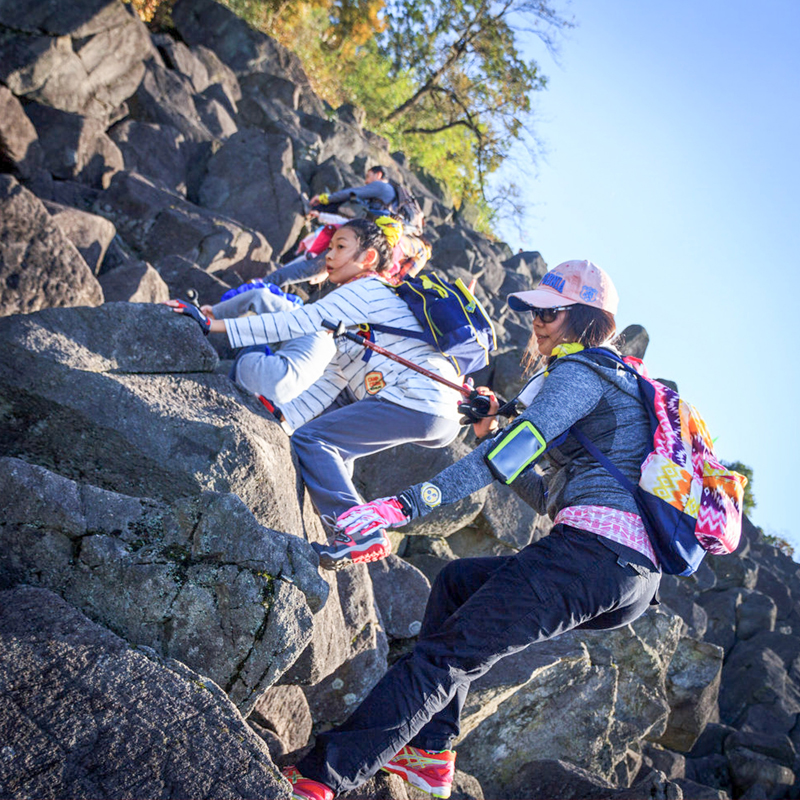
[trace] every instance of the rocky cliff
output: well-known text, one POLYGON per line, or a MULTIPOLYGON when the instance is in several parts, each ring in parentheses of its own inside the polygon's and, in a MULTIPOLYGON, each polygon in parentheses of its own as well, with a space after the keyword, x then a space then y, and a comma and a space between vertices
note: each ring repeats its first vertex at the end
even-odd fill
MULTIPOLYGON (((178 0, 174 9, 175 36, 152 35, 120 0, 55 0, 31 5, 0 0, 0 129, 10 154, 0 193, 0 797, 290 797, 277 770, 319 730, 343 720, 397 656, 414 643, 432 578, 445 562, 460 556, 512 553, 547 533, 548 525, 506 490, 495 485, 394 535, 395 552, 386 562, 320 575, 310 543, 324 536, 295 472, 286 436, 260 405, 226 379, 227 345, 156 303, 194 288, 202 302, 215 302, 227 288, 271 272, 304 228, 302 196, 359 183, 371 164, 385 165, 422 200, 437 269, 452 278, 478 279, 478 294, 497 320, 501 352, 478 378, 508 395, 519 385, 518 361, 528 333, 503 304, 506 294, 530 286, 547 268, 538 252, 516 254, 470 229, 432 176, 417 173, 347 105, 333 110, 315 95, 298 58, 211 0, 178 0)), ((711 559, 690 579, 665 578, 662 604, 629 627, 607 634, 572 634, 504 661, 476 684, 466 706, 455 797, 797 798, 800 692, 800 575, 797 567, 748 524, 738 553, 711 559)), ((356 475, 367 498, 389 493, 432 475, 470 449, 466 437, 434 453, 409 446, 362 461, 356 475)), ((358 791, 358 797, 413 797, 397 779, 383 775, 358 791)), ((647 334, 639 326, 628 331, 628 350, 643 355, 647 334)))

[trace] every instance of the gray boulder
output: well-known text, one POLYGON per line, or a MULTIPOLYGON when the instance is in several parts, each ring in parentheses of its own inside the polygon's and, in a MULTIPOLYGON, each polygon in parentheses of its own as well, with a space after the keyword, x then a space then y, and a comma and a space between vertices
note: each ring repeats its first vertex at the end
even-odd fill
POLYGON ((516 273, 531 278, 531 283, 527 288, 532 288, 544 275, 548 271, 548 266, 541 255, 538 251, 524 251, 514 255, 503 262, 503 267, 509 272, 516 273))
MULTIPOLYGON (((716 797, 729 798, 732 792, 731 777, 727 758, 721 754, 714 753, 698 758, 686 758, 686 776, 684 780, 691 781, 690 790, 696 785, 705 787, 702 794, 696 796, 713 798, 715 795, 709 793, 709 789, 713 791, 722 792, 716 797)), ((692 798, 696 795, 687 793, 688 797, 692 798)))
POLYGON ((99 189, 108 188, 113 175, 123 168, 123 157, 115 143, 106 135, 104 121, 63 111, 40 104, 30 104, 25 111, 36 127, 40 144, 44 152, 44 167, 56 178, 63 180, 74 180, 99 189))
POLYGON ((511 400, 516 396, 526 383, 525 369, 522 364, 524 353, 524 342, 521 347, 508 350, 493 357, 489 373, 485 380, 476 380, 476 385, 483 383, 492 387, 495 393, 507 400, 511 400))
POLYGON ((324 611, 316 616, 313 642, 298 662, 298 667, 304 667, 303 661, 308 657, 308 662, 316 666, 315 674, 325 676, 303 688, 316 725, 329 726, 343 722, 384 674, 387 667, 388 641, 378 616, 372 585, 366 565, 357 565, 340 572, 336 577, 342 622, 333 627, 317 622, 324 617, 324 611), (325 663, 319 657, 324 653, 328 654, 325 663))
POLYGON ((699 596, 698 601, 707 614, 707 628, 704 639, 723 648, 727 655, 733 647, 736 641, 736 610, 742 599, 743 593, 740 588, 730 588, 724 591, 705 592, 699 596))
POLYGON ((470 272, 475 265, 478 255, 471 240, 463 228, 452 228, 448 227, 437 241, 430 264, 433 269, 447 270, 453 267, 461 267, 470 272))
POLYGON ((105 254, 116 234, 113 224, 104 218, 78 209, 56 203, 45 201, 45 206, 51 217, 75 246, 90 269, 97 275, 100 271, 105 254))
POLYGON ((106 302, 162 303, 171 298, 168 286, 156 270, 149 263, 142 261, 135 261, 107 272, 98 278, 103 290, 106 302))
POLYGON ((680 620, 652 610, 628 627, 600 633, 576 632, 536 645, 501 661, 471 687, 462 721, 463 739, 457 747, 466 770, 480 776, 483 789, 491 796, 500 796, 534 752, 543 758, 564 759, 616 784, 619 765, 624 765, 629 749, 646 736, 657 736, 664 730, 669 712, 664 678, 679 638, 680 620))
POLYGON ((151 60, 147 62, 144 76, 135 93, 128 101, 130 116, 134 119, 145 122, 170 126, 178 130, 188 141, 206 141, 215 138, 203 123, 195 105, 193 97, 195 90, 190 79, 151 60))
POLYGON ((351 163, 359 156, 365 157, 369 155, 370 148, 364 138, 362 130, 357 126, 346 122, 339 118, 330 118, 305 113, 301 117, 303 127, 319 135, 322 144, 318 156, 320 163, 332 156, 336 156, 346 163, 351 163))
POLYGON ((348 186, 356 186, 363 183, 363 176, 357 176, 350 167, 334 155, 330 157, 314 169, 309 184, 309 188, 311 196, 323 193, 331 193, 348 186))
MULTIPOLYGON (((241 125, 260 129, 266 133, 287 137, 292 140, 298 172, 307 180, 308 175, 313 171, 322 148, 322 141, 319 135, 303 126, 299 112, 289 103, 289 86, 299 91, 297 86, 283 79, 262 73, 256 73, 241 77, 242 98, 238 105, 238 117, 241 125), (277 98, 273 94, 276 84, 282 90, 277 98)), ((296 92, 296 102, 299 103, 299 93, 296 92)))
POLYGON ((693 582, 684 578, 671 575, 662 575, 659 591, 661 602, 681 617, 686 624, 688 635, 702 639, 706 632, 708 624, 708 616, 705 610, 697 603, 697 589, 693 582))
MULTIPOLYGON (((497 718, 499 708, 509 700, 518 708, 521 701, 527 705, 528 699, 523 700, 523 690, 542 690, 542 697, 550 697, 545 687, 562 684, 570 687, 577 686, 583 678, 591 677, 593 667, 588 650, 571 636, 562 636, 557 639, 537 644, 520 653, 502 659, 485 675, 472 684, 464 706, 461 721, 462 740, 457 748, 469 771, 477 771, 469 766, 473 760, 481 760, 484 751, 488 754, 493 745, 504 757, 509 751, 508 742, 490 737, 488 729, 482 729, 483 724, 497 718), (474 730, 481 731, 480 735, 470 736, 474 730)), ((592 723, 602 720, 604 712, 599 709, 609 697, 602 697, 597 704, 598 710, 596 718, 592 710, 592 723)), ((607 719, 600 723, 605 731, 608 725, 607 719)), ((572 701, 564 696, 563 703, 567 705, 572 701)))
MULTIPOLYGON (((169 296, 173 298, 186 298, 188 289, 196 290, 200 304, 212 304, 218 302, 223 293, 231 287, 216 275, 212 275, 193 262, 177 255, 170 255, 156 262, 154 266, 155 270, 168 287, 169 296)), ((217 338, 223 338, 227 341, 227 335, 214 333, 209 336, 213 344, 217 338)))
POLYGON ((205 67, 208 77, 209 85, 220 85, 234 110, 236 109, 236 105, 243 95, 237 77, 234 71, 220 59, 214 51, 201 44, 190 47, 192 53, 205 67))
MULTIPOLYGON (((429 800, 430 794, 414 788, 402 780, 399 776, 381 771, 354 790, 337 795, 344 800, 429 800)), ((451 800, 483 800, 483 793, 479 783, 475 778, 460 771, 456 770, 452 786, 451 800)))
POLYGON ((644 358, 649 342, 649 335, 644 327, 640 325, 629 325, 621 332, 620 336, 621 342, 619 346, 620 351, 623 356, 632 356, 640 359, 644 358))
POLYGON ((800 708, 800 695, 793 676, 800 656, 800 637, 765 631, 748 639, 737 642, 726 659, 723 669, 719 698, 720 721, 734 727, 774 734, 788 734, 793 730, 800 708))
POLYGON ((157 48, 163 59, 166 67, 177 72, 189 80, 193 93, 202 93, 212 82, 205 62, 196 55, 184 42, 178 41, 166 34, 157 34, 152 37, 153 44, 157 48))
POLYGON ((390 640, 411 638, 419 634, 430 590, 430 583, 423 573, 402 559, 392 554, 385 559, 369 564, 368 568, 376 601, 385 631, 390 640))
POLYGON ((683 798, 690 798, 693 800, 729 800, 730 796, 727 791, 709 786, 700 784, 685 778, 676 778, 673 783, 681 790, 683 798))
POLYGON ((653 771, 631 788, 615 788, 613 784, 588 771, 565 760, 553 759, 536 759, 528 762, 510 780, 507 786, 497 794, 491 796, 512 800, 523 798, 534 800, 639 800, 649 798, 661 800, 681 800, 684 796, 676 782, 671 781, 661 772, 653 771))
POLYGON ((733 557, 710 558, 706 560, 709 566, 716 576, 716 589, 721 591, 727 589, 753 589, 757 583, 759 566, 756 562, 737 551, 733 557))
MULTIPOLYGON (((776 608, 776 622, 788 620, 794 609, 793 595, 788 583, 788 578, 775 569, 773 564, 766 566, 761 562, 759 573, 755 588, 759 592, 771 598, 776 608)), ((773 559, 769 559, 768 563, 773 559)))
POLYGON ((645 743, 642 754, 643 760, 640 775, 646 774, 649 770, 656 769, 663 773, 668 779, 685 778, 686 772, 686 758, 683 754, 671 751, 650 743, 645 743))
POLYGON ((131 246, 139 257, 154 264, 167 256, 174 255, 188 259, 202 268, 211 272, 223 270, 242 261, 256 261, 268 264, 272 249, 263 236, 226 217, 191 204, 182 197, 160 189, 142 177, 123 171, 114 176, 109 190, 103 193, 94 206, 95 212, 111 220, 124 240, 131 246))
POLYGON ((28 117, 19 101, 7 87, 0 85, 0 131, 6 143, 10 156, 14 163, 19 175, 25 178, 29 178, 42 166, 43 154, 36 130, 28 117))
POLYGON ((97 309, 48 309, 37 314, 0 320, 0 391, 6 411, 2 453, 57 467, 59 473, 120 493, 169 501, 206 490, 235 493, 248 505, 260 523, 274 529, 301 535, 322 531, 313 515, 304 523, 297 496, 297 481, 286 436, 254 398, 238 390, 227 378, 214 374, 218 358, 194 321, 161 306, 109 302, 97 309))
POLYGON ((224 140, 236 133, 238 129, 236 118, 236 109, 232 105, 221 84, 214 84, 201 93, 194 96, 195 106, 202 122, 215 138, 224 140))
MULTIPOLYGON (((446 544, 456 558, 475 557, 508 556, 519 552, 494 536, 485 524, 485 520, 480 515, 474 522, 448 536, 446 540, 446 544)), ((406 539, 407 551, 412 550, 411 546, 414 542, 410 539, 406 539)))
POLYGON ((496 481, 488 487, 486 499, 481 515, 493 537, 516 551, 543 537, 551 527, 549 518, 540 515, 508 487, 496 481))
POLYGON ((667 696, 670 708, 666 729, 657 741, 664 747, 683 752, 690 751, 708 723, 718 717, 718 697, 721 678, 723 651, 715 645, 686 637, 681 639, 670 663, 666 678, 667 696))
POLYGON ((66 111, 104 119, 136 90, 144 73, 143 61, 154 53, 145 25, 118 0, 54 0, 46 3, 26 3, 4 2, 0 8, 0 80, 16 95, 66 111))
POLYGON ((739 797, 749 797, 782 798, 787 796, 795 782, 795 774, 793 768, 796 762, 796 752, 789 737, 766 733, 744 732, 736 732, 726 739, 724 749, 727 759, 734 791, 739 797))
POLYGON ((24 587, 0 593, 0 738, 3 744, 0 765, 0 794, 5 797, 152 798, 218 797, 235 798, 290 798, 289 785, 279 777, 264 745, 249 729, 239 713, 216 684, 176 660, 159 658, 150 648, 132 648, 112 632, 91 621, 55 595, 42 589, 24 587))
POLYGON ((161 125, 127 119, 110 128, 109 135, 122 152, 125 169, 143 176, 155 185, 185 196, 187 191, 187 150, 184 146, 185 138, 177 129, 169 125, 161 125))
POLYGON ((327 597, 327 586, 317 575, 311 547, 297 538, 261 527, 236 496, 210 493, 167 505, 140 498, 135 498, 76 483, 44 469, 15 459, 2 459, 3 528, 0 567, 0 584, 5 588, 23 583, 50 589, 133 644, 150 646, 163 657, 177 658, 220 684, 245 714, 261 694, 295 661, 310 639, 311 611, 320 609, 327 597))
POLYGON ((737 620, 736 625, 736 635, 739 640, 748 639, 762 631, 774 631, 777 617, 777 606, 772 598, 757 591, 750 591, 743 595, 741 603, 736 609, 737 620))
POLYGON ((272 38, 252 28, 233 12, 213 0, 178 0, 172 10, 172 19, 182 39, 191 46, 203 45, 215 52, 220 59, 238 75, 259 72, 287 79, 301 87, 301 105, 304 111, 320 114, 324 113, 324 106, 311 89, 306 73, 298 56, 285 48, 272 38))
POLYGON ((275 733, 282 745, 285 752, 291 752, 306 746, 311 735, 313 723, 309 707, 302 689, 297 686, 273 686, 260 696, 248 719, 275 733))
POLYGON ((82 183, 71 181, 56 179, 48 172, 42 169, 35 173, 32 178, 23 180, 26 187, 41 200, 47 201, 91 212, 93 204, 101 193, 101 190, 82 183))
POLYGON ((50 306, 97 305, 103 302, 102 289, 78 250, 48 213, 41 201, 9 175, 0 175, 0 314, 4 315, 33 312, 50 306))
POLYGON ((231 136, 209 161, 207 175, 200 188, 200 202, 204 207, 233 218, 242 224, 262 233, 277 254, 285 253, 295 242, 304 224, 303 206, 300 194, 300 187, 293 169, 293 149, 289 138, 266 134, 256 130, 244 130, 231 136))

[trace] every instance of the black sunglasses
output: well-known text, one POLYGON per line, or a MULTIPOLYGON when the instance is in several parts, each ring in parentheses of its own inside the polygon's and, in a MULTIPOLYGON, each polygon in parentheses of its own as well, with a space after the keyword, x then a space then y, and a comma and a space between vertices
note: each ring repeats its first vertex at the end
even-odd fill
POLYGON ((571 306, 545 308, 531 307, 528 309, 534 318, 538 316, 541 321, 546 324, 553 322, 556 318, 559 311, 568 311, 573 307, 571 306))

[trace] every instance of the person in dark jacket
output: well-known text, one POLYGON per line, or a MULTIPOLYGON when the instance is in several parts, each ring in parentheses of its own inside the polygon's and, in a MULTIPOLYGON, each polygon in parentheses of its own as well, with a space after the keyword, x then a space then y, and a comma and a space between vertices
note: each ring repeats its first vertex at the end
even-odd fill
MULTIPOLYGON (((295 798, 330 800, 335 793, 354 789, 382 768, 440 798, 449 797, 456 755, 451 749, 460 732, 459 717, 471 684, 502 658, 573 629, 609 630, 633 622, 655 600, 661 571, 632 496, 568 432, 573 425, 583 430, 635 485, 643 458, 652 447, 648 421, 635 378, 598 354, 580 354, 586 348, 609 347, 614 333, 618 296, 609 276, 589 261, 567 261, 547 273, 536 288, 509 296, 510 308, 532 315, 532 348, 546 366, 520 393, 528 407, 507 427, 499 429, 494 415, 475 424, 476 433, 486 437, 473 452, 428 481, 418 483, 398 495, 355 507, 341 515, 336 523, 345 536, 356 537, 378 528, 398 527, 443 505, 455 502, 497 479, 508 485, 540 513, 548 513, 555 523, 550 534, 512 556, 458 559, 445 566, 434 581, 418 641, 412 651, 393 666, 343 725, 318 735, 311 753, 283 773, 291 781, 295 798), (544 475, 533 467, 542 459, 544 475)), ((500 408, 492 393, 485 389, 493 415, 500 408)))
POLYGON ((388 180, 386 170, 381 166, 377 165, 370 168, 366 173, 364 185, 359 187, 348 187, 336 192, 316 195, 310 199, 310 204, 314 209, 335 212, 340 205, 347 202, 353 198, 376 211, 387 209, 391 209, 397 198, 395 189, 388 180))

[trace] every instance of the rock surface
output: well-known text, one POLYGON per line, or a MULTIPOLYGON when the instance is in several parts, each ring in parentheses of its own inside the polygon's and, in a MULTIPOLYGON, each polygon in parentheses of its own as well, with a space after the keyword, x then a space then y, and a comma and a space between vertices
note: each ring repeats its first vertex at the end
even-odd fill
POLYGON ((221 688, 176 660, 160 658, 148 648, 134 648, 114 633, 92 622, 53 593, 40 589, 24 587, 0 592, 0 739, 0 793, 3 797, 152 798, 220 797, 239 798, 290 798, 288 784, 280 778, 264 744, 248 728, 221 688))
POLYGON ((0 312, 5 315, 33 312, 50 306, 99 305, 103 300, 102 289, 78 250, 48 213, 42 202, 10 176, 0 174, 0 312))
POLYGON ((310 639, 311 612, 320 608, 327 598, 327 586, 316 574, 315 559, 309 547, 295 538, 261 528, 236 496, 207 494, 169 506, 81 485, 17 459, 2 459, 0 473, 3 527, 0 536, 0 586, 8 587, 23 583, 50 589, 98 622, 121 634, 129 643, 151 647, 163 657, 175 658, 215 680, 245 713, 298 656, 310 639))
MULTIPOLYGON (((427 216, 434 268, 450 279, 477 280, 476 294, 496 321, 499 353, 475 378, 511 399, 524 383, 520 365, 529 335, 526 319, 507 308, 506 294, 531 287, 548 268, 538 251, 516 254, 468 226, 475 209, 454 209, 447 190, 366 129, 359 108, 331 109, 314 93, 299 58, 213 0, 178 0, 173 9, 176 34, 151 34, 120 0, 51 0, 37 4, 0 0, 0 130, 9 145, 11 175, 0 175, 0 505, 0 575, 7 590, 25 581, 60 597, 125 640, 114 653, 146 659, 151 692, 124 724, 141 724, 142 735, 118 725, 122 753, 155 739, 141 765, 161 778, 123 776, 106 750, 92 763, 80 737, 32 745, 20 773, 28 783, 8 784, 0 751, 0 794, 83 796, 288 796, 265 751, 288 758, 311 736, 345 718, 395 658, 414 645, 432 577, 454 558, 512 554, 548 533, 550 524, 497 484, 392 535, 394 557, 338 574, 319 575, 309 544, 325 536, 296 475, 287 438, 259 403, 227 381, 229 345, 221 333, 204 339, 194 323, 152 303, 195 289, 201 303, 215 303, 229 287, 270 273, 301 231, 301 195, 359 184, 370 165, 381 164, 416 193, 427 216), (192 668, 218 682, 249 717, 249 730, 229 705, 186 720, 212 720, 217 732, 190 733, 200 752, 184 782, 170 771, 157 692, 192 668), (34 772, 39 773, 72 783, 37 784, 34 772), (222 774, 239 776, 219 789, 222 774)), ((575 633, 507 659, 477 683, 467 699, 459 760, 476 778, 458 772, 454 797, 698 797, 796 797, 800 792, 800 575, 796 564, 747 523, 742 545, 733 557, 709 557, 691 579, 664 577, 661 606, 624 629, 601 634, 575 633)), ((361 461, 356 467, 357 485, 367 499, 395 493, 451 464, 475 445, 467 434, 437 452, 408 445, 361 461)), ((37 644, 46 676, 44 707, 58 709, 60 687, 75 681, 37 644)), ((398 780, 380 775, 356 793, 361 797, 419 797, 398 780)), ((49 721, 83 736, 83 701, 75 700, 75 718, 62 709, 49 721)), ((644 356, 648 331, 637 324, 626 329, 625 353, 644 356)))

